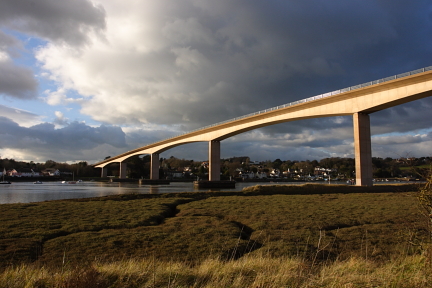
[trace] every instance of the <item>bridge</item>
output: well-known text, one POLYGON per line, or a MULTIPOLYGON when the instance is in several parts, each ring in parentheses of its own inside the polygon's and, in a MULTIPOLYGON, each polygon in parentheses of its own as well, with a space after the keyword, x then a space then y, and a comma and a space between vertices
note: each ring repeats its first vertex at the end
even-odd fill
POLYGON ((313 118, 349 115, 353 116, 356 186, 373 186, 370 122, 369 114, 388 108, 412 101, 430 96, 432 92, 432 66, 428 67, 338 90, 253 113, 204 127, 170 138, 147 145, 104 160, 93 165, 97 168, 102 168, 101 177, 107 177, 107 171, 105 166, 111 163, 120 163, 120 178, 126 178, 126 160, 135 155, 150 154, 151 158, 150 179, 157 180, 159 176, 159 154, 174 147, 194 142, 209 142, 209 181, 220 181, 220 149, 221 141, 235 135, 259 128, 280 123, 313 118))

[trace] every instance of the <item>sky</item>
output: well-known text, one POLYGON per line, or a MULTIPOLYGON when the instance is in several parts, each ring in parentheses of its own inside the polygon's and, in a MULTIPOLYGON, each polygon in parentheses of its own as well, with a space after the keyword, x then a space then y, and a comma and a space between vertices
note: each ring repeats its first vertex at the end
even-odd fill
MULTIPOLYGON (((0 0, 0 157, 24 161, 44 162, 48 160, 72 163, 79 161, 94 163, 118 154, 201 127, 290 102, 432 65, 432 4, 430 0, 301 0, 181 0, 69 0, 0 0)), ((352 116, 342 116, 289 122, 258 129, 232 137, 221 142, 221 157, 248 156, 254 161, 275 160, 317 160, 329 157, 354 157, 352 116)), ((386 158, 432 156, 432 124, 431 120, 432 96, 371 114, 372 156, 386 158)), ((175 157, 200 161, 208 159, 208 142, 182 145, 162 153, 161 158, 175 157)))

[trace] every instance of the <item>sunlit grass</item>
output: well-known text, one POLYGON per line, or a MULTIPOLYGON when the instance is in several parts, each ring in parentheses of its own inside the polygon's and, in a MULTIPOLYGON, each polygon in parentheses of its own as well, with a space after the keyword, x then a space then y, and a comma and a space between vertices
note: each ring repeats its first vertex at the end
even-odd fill
POLYGON ((54 268, 37 267, 32 265, 23 265, 8 268, 0 274, 0 288, 31 287, 209 287, 270 287, 408 287, 414 287, 418 288, 429 287, 431 269, 424 265, 425 258, 421 255, 399 257, 390 262, 380 263, 360 258, 351 258, 344 261, 337 261, 312 267, 308 262, 300 258, 280 257, 270 257, 263 255, 255 255, 241 258, 237 260, 223 261, 217 258, 208 258, 193 265, 187 262, 179 261, 161 261, 154 258, 113 262, 94 262, 90 265, 82 267, 54 268))

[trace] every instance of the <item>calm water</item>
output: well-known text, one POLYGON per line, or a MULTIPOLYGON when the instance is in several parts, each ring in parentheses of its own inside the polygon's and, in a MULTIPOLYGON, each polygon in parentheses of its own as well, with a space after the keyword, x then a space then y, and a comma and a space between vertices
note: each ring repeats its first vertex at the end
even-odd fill
MULTIPOLYGON (((42 184, 34 184, 31 182, 14 182, 9 185, 0 185, 0 204, 11 203, 21 203, 38 202, 52 200, 78 198, 97 197, 109 195, 136 193, 152 194, 163 193, 203 191, 218 191, 214 189, 195 189, 193 183, 172 182, 170 185, 141 185, 129 183, 114 183, 92 182, 83 182, 75 184, 63 184, 60 182, 45 182, 42 184)), ((257 185, 263 185, 276 184, 267 182, 263 183, 246 182, 248 183, 236 183, 235 189, 219 189, 225 191, 240 191, 245 187, 257 185)), ((284 182, 280 184, 302 184, 298 183, 284 182)))

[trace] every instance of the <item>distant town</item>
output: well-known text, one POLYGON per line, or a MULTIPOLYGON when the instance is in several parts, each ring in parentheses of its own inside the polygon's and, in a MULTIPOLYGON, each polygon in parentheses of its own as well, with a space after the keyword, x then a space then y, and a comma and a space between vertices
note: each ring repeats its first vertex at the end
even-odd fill
MULTIPOLYGON (((351 158, 341 158, 337 157, 318 160, 297 161, 277 159, 273 161, 253 161, 247 156, 221 159, 221 179, 234 179, 238 181, 254 181, 274 179, 281 179, 305 181, 324 180, 342 180, 355 178, 355 160, 351 158)), ((69 178, 73 177, 84 178, 100 178, 100 171, 84 161, 72 164, 56 162, 50 159, 44 163, 26 162, 0 158, 0 176, 13 177, 38 177, 69 178)), ((416 179, 421 178, 430 170, 432 163, 432 157, 408 158, 381 158, 373 157, 373 177, 377 179, 416 179)), ((168 158, 160 158, 160 179, 185 180, 206 179, 208 171, 208 161, 199 161, 179 159, 172 156, 168 158)), ((141 179, 149 179, 150 169, 150 156, 134 156, 128 160, 128 178, 141 179)), ((108 166, 108 177, 119 177, 119 165, 114 163, 108 166)))

